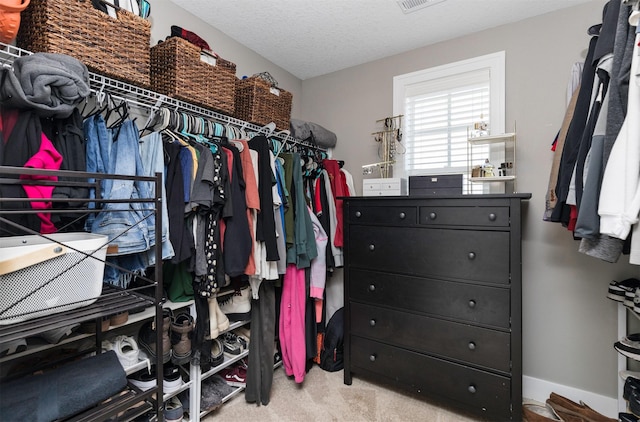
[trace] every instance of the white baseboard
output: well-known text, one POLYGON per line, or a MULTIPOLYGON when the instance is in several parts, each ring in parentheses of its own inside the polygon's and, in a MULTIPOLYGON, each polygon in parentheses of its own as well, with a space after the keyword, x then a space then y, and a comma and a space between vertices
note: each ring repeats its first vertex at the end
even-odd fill
POLYGON ((587 391, 527 376, 523 376, 523 398, 530 399, 544 404, 552 391, 576 402, 582 401, 590 407, 608 417, 618 419, 618 403, 617 399, 587 391))

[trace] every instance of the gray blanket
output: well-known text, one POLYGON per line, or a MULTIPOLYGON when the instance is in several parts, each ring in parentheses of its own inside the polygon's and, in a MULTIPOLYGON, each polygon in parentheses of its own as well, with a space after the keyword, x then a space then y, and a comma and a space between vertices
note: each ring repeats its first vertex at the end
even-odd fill
POLYGON ((292 118, 290 121, 290 127, 291 135, 295 138, 303 140, 309 139, 313 133, 313 139, 318 146, 324 148, 334 148, 337 142, 337 137, 335 133, 318 124, 312 122, 308 122, 292 118))
POLYGON ((48 117, 65 118, 69 117, 75 107, 90 94, 88 69, 82 62, 68 55, 49 53, 34 53, 36 54, 16 58, 11 69, 2 69, 0 88, 0 102, 7 107, 25 109, 33 109, 39 116, 48 117))
POLYGON ((68 417, 97 404, 123 390, 127 384, 126 375, 114 351, 110 351, 73 362, 40 375, 29 376, 6 383, 0 384, 0 419, 5 422, 47 422, 68 417))

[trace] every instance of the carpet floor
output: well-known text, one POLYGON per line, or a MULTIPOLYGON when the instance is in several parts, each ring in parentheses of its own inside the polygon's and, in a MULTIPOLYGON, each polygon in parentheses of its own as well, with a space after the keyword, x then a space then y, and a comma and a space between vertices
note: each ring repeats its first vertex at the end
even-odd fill
POLYGON ((292 378, 287 377, 282 367, 275 370, 270 402, 267 406, 246 403, 243 394, 236 396, 205 417, 203 421, 207 422, 222 421, 264 422, 273 421, 309 422, 318 421, 358 421, 475 422, 479 420, 464 414, 439 406, 433 402, 428 402, 416 395, 397 390, 391 387, 372 383, 355 376, 351 386, 343 384, 343 371, 330 373, 315 366, 307 373, 303 384, 296 384, 292 378))

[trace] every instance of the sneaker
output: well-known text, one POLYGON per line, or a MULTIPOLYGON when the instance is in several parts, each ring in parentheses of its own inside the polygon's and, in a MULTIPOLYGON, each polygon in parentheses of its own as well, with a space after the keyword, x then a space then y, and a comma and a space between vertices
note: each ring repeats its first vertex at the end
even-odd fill
POLYGON ((171 336, 172 354, 171 361, 175 364, 180 365, 185 364, 189 361, 191 354, 191 336, 195 326, 193 317, 187 313, 180 313, 171 321, 171 336))
POLYGON ((156 386, 157 382, 156 377, 156 372, 155 365, 152 365, 150 369, 145 368, 141 370, 136 372, 128 377, 129 382, 140 389, 141 391, 145 391, 150 389, 156 386))
POLYGON ((219 306, 221 311, 232 321, 246 321, 250 319, 251 315, 251 290, 249 286, 247 286, 235 291, 232 295, 227 295, 222 298, 222 300, 219 299, 219 306))
POLYGON ((125 370, 139 362, 139 348, 137 343, 133 337, 121 335, 117 337, 112 341, 106 340, 102 342, 102 350, 105 351, 113 350, 116 354, 120 363, 125 370))
POLYGON ((636 288, 640 287, 640 280, 632 278, 630 278, 619 282, 615 281, 611 281, 608 288, 607 297, 611 299, 620 302, 625 302, 626 293, 631 291, 635 293, 636 288))
POLYGON ((640 379, 633 377, 630 376, 626 378, 623 391, 623 399, 625 400, 629 400, 629 398, 632 392, 635 391, 637 392, 640 391, 640 379))
POLYGON ((170 394, 178 390, 183 385, 183 381, 180 372, 180 368, 175 365, 170 364, 163 367, 163 394, 170 394))
MULTIPOLYGON (((152 360, 156 359, 157 354, 156 351, 156 338, 155 321, 147 321, 140 328, 138 336, 138 343, 147 353, 152 360)), ((171 349, 171 342, 169 336, 170 321, 171 317, 170 312, 165 311, 163 318, 163 325, 162 346, 163 354, 162 359, 165 364, 171 359, 172 350, 171 349)))
POLYGON ((246 370, 241 366, 231 366, 219 371, 220 376, 226 381, 228 385, 236 387, 246 387, 246 370))
POLYGON ((46 331, 37 335, 42 338, 46 341, 51 344, 57 344, 64 339, 70 337, 80 326, 79 322, 74 324, 70 325, 46 331))
POLYGON ((238 355, 242 353, 243 349, 241 344, 238 339, 238 336, 231 332, 227 332, 222 335, 222 340, 224 352, 233 355, 238 355))
POLYGON ((638 422, 639 418, 633 414, 625 412, 621 412, 620 414, 619 412, 618 420, 621 422, 638 422))
POLYGON ((640 360, 640 333, 635 333, 622 338, 622 339, 614 344, 614 348, 621 354, 631 359, 640 360))
POLYGON ((21 338, 15 340, 3 343, 0 344, 0 357, 16 353, 25 351, 27 348, 27 342, 25 338, 21 338))
POLYGON ((164 414, 164 418, 165 422, 179 422, 183 421, 183 417, 184 411, 182 404, 180 400, 177 396, 173 396, 165 403, 164 414))

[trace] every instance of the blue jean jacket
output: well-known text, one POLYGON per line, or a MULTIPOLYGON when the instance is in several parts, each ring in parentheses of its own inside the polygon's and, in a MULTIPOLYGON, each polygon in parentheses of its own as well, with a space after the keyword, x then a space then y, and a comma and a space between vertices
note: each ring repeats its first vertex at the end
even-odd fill
MULTIPOLYGON (((155 218, 152 203, 123 202, 103 204, 102 210, 94 217, 87 220, 86 227, 93 233, 107 235, 110 243, 118 246, 118 259, 110 259, 116 264, 134 273, 142 273, 146 267, 142 253, 153 247, 155 236, 155 218)), ((102 116, 96 115, 85 120, 84 126, 87 143, 87 171, 130 176, 144 176, 145 172, 143 167, 138 145, 139 138, 137 129, 133 121, 127 119, 119 128, 112 130, 108 129, 102 116)), ((109 199, 135 200, 141 198, 153 198, 152 182, 121 179, 107 179, 102 184, 102 198, 109 199)), ((125 287, 131 277, 122 275, 118 269, 109 266, 105 267, 105 281, 125 287)))

